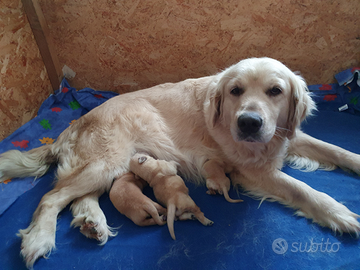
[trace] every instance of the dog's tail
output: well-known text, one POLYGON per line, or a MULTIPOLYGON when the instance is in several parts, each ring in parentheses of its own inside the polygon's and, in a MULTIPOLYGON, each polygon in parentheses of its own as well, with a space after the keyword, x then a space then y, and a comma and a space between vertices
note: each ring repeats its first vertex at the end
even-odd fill
POLYGON ((57 161, 57 155, 53 153, 52 149, 52 145, 45 145, 38 148, 33 149, 27 152, 21 152, 17 150, 11 150, 4 153, 0 155, 0 183, 8 179, 19 177, 23 177, 32 176, 39 177, 45 174, 49 168, 51 164, 57 161))
POLYGON ((174 224, 176 211, 176 207, 175 204, 171 203, 168 206, 167 217, 167 221, 168 229, 172 238, 175 240, 176 240, 175 234, 174 231, 174 224))

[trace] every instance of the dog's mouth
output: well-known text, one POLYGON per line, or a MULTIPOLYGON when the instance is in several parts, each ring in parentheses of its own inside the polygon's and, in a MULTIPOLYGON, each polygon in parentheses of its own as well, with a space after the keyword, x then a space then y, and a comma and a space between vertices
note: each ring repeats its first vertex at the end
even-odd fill
POLYGON ((261 140, 253 138, 254 137, 248 137, 244 139, 243 140, 243 141, 251 143, 260 142, 261 142, 261 140))
POLYGON ((263 138, 262 137, 260 134, 250 134, 252 135, 247 134, 243 134, 243 133, 239 131, 237 135, 237 140, 249 143, 261 143, 263 142, 263 138))

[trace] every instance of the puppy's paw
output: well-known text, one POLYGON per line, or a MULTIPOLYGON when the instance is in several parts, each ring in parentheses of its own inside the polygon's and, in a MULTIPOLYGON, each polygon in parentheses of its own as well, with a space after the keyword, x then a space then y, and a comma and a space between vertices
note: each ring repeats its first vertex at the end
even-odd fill
POLYGON ((215 223, 214 222, 205 217, 203 213, 199 211, 195 214, 191 212, 185 212, 178 216, 176 217, 180 220, 198 220, 205 226, 211 226, 215 223))
POLYGON ((211 226, 215 223, 214 222, 205 217, 205 219, 203 225, 207 226, 211 226))

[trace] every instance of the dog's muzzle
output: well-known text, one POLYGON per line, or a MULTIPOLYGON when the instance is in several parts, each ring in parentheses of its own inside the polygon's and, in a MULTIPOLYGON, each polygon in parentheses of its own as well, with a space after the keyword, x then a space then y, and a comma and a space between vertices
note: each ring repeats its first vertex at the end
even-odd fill
POLYGON ((263 124, 263 121, 259 114, 258 114, 254 112, 248 112, 244 113, 239 116, 237 121, 238 127, 241 133, 240 135, 240 139, 248 141, 258 141, 260 137, 260 136, 259 132, 263 124))

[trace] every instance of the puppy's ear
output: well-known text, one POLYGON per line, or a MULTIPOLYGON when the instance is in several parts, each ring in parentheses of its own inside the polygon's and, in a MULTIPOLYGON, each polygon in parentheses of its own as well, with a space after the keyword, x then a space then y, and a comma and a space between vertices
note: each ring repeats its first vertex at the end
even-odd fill
POLYGON ((312 115, 312 113, 316 108, 315 104, 311 97, 307 87, 306 83, 302 77, 298 75, 293 74, 290 80, 291 88, 291 94, 289 108, 289 114, 288 118, 287 127, 288 131, 287 136, 290 139, 294 137, 296 130, 300 125, 302 121, 304 121, 307 116, 312 115))

